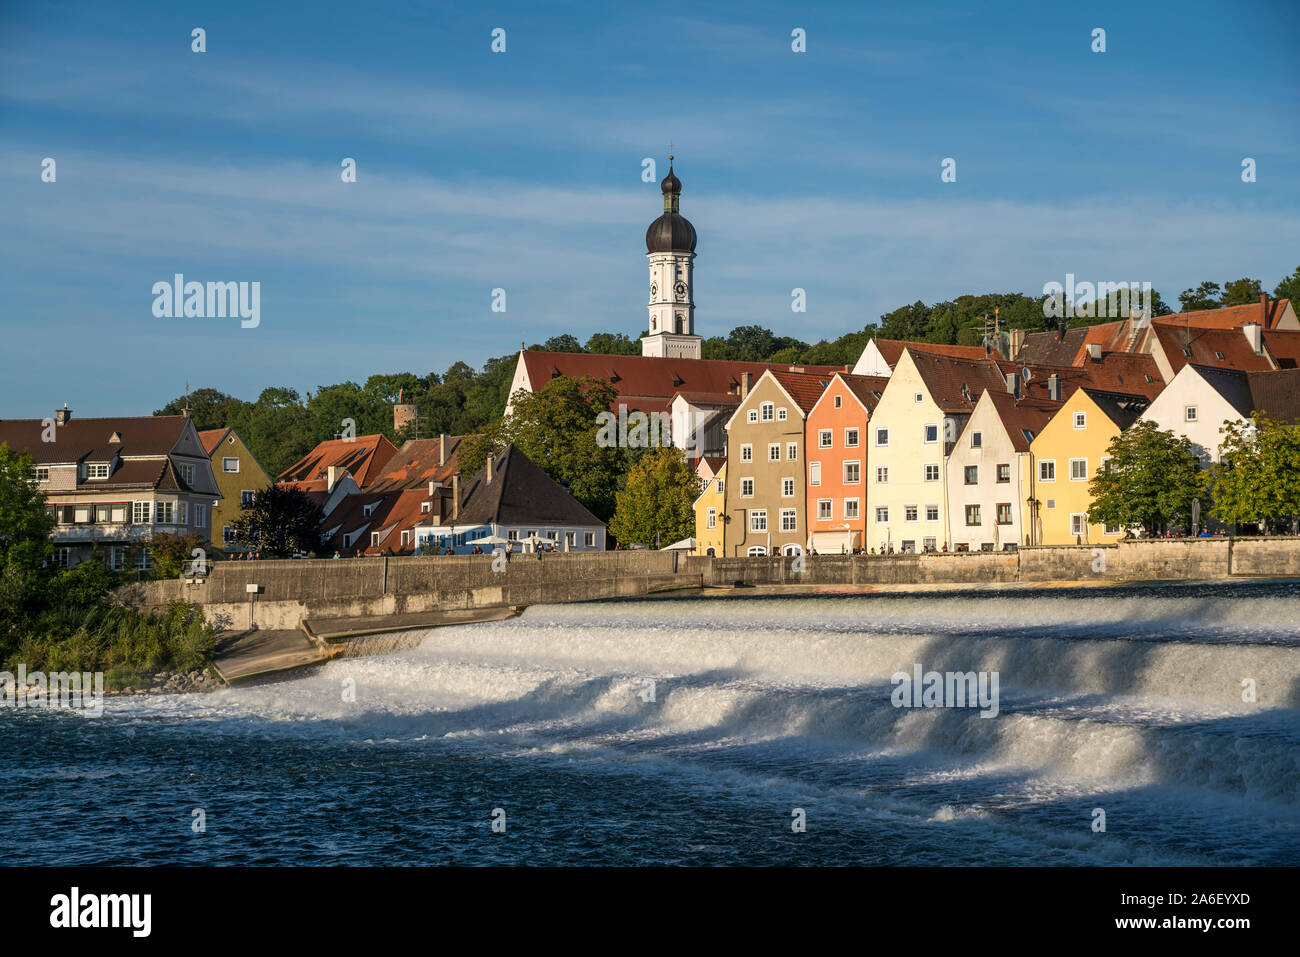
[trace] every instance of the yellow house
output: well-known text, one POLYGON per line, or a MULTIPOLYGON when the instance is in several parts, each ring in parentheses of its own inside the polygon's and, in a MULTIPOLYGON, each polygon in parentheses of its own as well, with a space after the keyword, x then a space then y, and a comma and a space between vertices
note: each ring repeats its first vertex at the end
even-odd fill
POLYGON ((726 467, 725 461, 705 483, 703 490, 694 503, 696 548, 695 555, 724 555, 726 467))
POLYGON ((199 436, 210 458, 212 470, 222 497, 211 509, 210 526, 207 530, 209 541, 215 546, 228 552, 239 550, 233 543, 233 520, 243 506, 250 502, 254 493, 270 486, 271 480, 234 430, 229 428, 200 431, 199 436))
POLYGON ((1138 418, 1141 411, 1123 407, 1127 397, 1078 388, 1031 442, 1025 487, 1028 491, 1023 524, 1032 545, 1048 545, 1113 543, 1122 537, 1123 529, 1088 521, 1092 502, 1088 484, 1105 462, 1109 442, 1138 418))

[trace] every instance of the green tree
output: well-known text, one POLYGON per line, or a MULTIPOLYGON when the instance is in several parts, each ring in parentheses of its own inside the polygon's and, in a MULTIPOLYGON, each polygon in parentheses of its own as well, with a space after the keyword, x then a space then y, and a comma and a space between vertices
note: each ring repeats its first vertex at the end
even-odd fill
POLYGON ((320 550, 319 527, 323 517, 320 507, 301 490, 273 485, 254 493, 252 504, 242 509, 232 522, 236 543, 259 551, 263 557, 288 557, 298 552, 314 553, 320 550))
POLYGON ((13 451, 6 443, 0 443, 0 640, 13 633, 40 601, 49 577, 44 567, 52 549, 50 537, 54 523, 46 511, 46 501, 32 477, 33 461, 29 453, 13 451))
POLYGON ((1188 439, 1169 431, 1160 432, 1152 421, 1143 420, 1116 436, 1108 447, 1109 460, 1096 474, 1089 486, 1093 501, 1089 520, 1125 527, 1140 525, 1149 536, 1158 535, 1185 516, 1189 518, 1192 502, 1200 492, 1199 463, 1188 439))
POLYGON ((1221 303, 1222 293, 1218 283, 1206 281, 1194 289, 1188 289, 1180 294, 1181 311, 1185 312, 1217 309, 1221 303))
POLYGON ((640 343, 621 333, 596 333, 591 335, 581 351, 593 354, 614 355, 640 355, 642 350, 640 343))
POLYGON ((1225 283, 1223 295, 1219 304, 1223 306, 1241 305, 1259 302, 1263 291, 1261 281, 1256 279, 1243 278, 1225 283))
POLYGON ((694 534, 693 502, 699 493, 699 480, 679 449, 669 447, 655 449, 643 455, 629 473, 625 489, 618 493, 616 509, 609 523, 609 531, 623 544, 641 543, 651 547, 668 545, 694 534))
POLYGON ((1300 265, 1293 273, 1283 278, 1274 289, 1273 296, 1278 299, 1290 299, 1293 307, 1300 309, 1296 303, 1300 303, 1300 265))
POLYGON ((1213 500, 1211 514, 1225 523, 1238 524, 1260 522, 1267 535, 1285 527, 1294 530, 1300 511, 1300 426, 1276 422, 1257 412, 1248 420, 1227 421, 1221 428, 1220 462, 1210 467, 1202 476, 1203 487, 1213 500))

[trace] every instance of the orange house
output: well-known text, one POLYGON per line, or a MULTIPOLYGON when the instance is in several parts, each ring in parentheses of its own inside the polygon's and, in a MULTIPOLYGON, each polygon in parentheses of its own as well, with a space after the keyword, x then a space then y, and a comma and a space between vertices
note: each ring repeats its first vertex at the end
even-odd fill
POLYGON ((821 554, 838 554, 862 547, 866 528, 867 423, 889 381, 888 377, 868 376, 839 373, 833 379, 809 414, 806 423, 807 505, 810 548, 821 554))

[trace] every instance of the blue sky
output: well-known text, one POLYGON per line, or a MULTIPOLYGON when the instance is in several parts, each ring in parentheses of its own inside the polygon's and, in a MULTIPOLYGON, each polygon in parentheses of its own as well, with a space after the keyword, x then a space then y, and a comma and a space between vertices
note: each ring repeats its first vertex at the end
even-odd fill
POLYGON ((1279 2, 1055 5, 1051 3, 727 4, 316 4, 293 11, 262 3, 6 3, 0 4, 0 343, 0 417, 36 417, 65 402, 84 415, 146 414, 190 387, 211 386, 251 400, 267 385, 300 389, 392 371, 441 371, 458 358, 475 364, 561 332, 640 331, 646 326, 645 226, 662 210, 658 186, 641 182, 641 159, 676 151, 683 212, 697 226, 696 330, 707 337, 750 322, 813 341, 857 329, 903 303, 990 291, 1036 291, 1071 272, 1081 280, 1151 281, 1167 300, 1204 279, 1260 278, 1268 289, 1300 263, 1299 4, 1279 2), (261 282, 261 321, 154 318, 152 285, 180 273, 193 280, 261 282), (790 312, 791 288, 807 289, 807 313, 790 312), (342 158, 356 158, 358 182, 340 182, 342 158), (1242 157, 1257 160, 1258 182, 1241 183, 1242 157), (940 183, 943 158, 957 160, 957 183, 940 183), (1092 28, 1106 29, 1107 53, 1090 51, 1092 28), (206 29, 207 53, 191 52, 192 28, 206 29), (491 289, 507 290, 507 312, 491 312, 491 289), (56 159, 57 182, 40 181, 42 158, 56 159), (506 29, 506 53, 489 50, 494 27, 506 29), (791 52, 793 28, 807 31, 807 53, 791 52))

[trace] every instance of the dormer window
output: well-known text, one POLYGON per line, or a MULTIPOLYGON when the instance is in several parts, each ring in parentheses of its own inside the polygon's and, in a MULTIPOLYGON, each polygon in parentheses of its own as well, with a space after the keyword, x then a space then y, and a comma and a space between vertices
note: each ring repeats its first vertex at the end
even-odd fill
POLYGON ((431 503, 426 501, 421 504, 421 510, 422 514, 429 514, 431 510, 431 503))
POLYGON ((106 463, 93 463, 87 465, 86 476, 87 480, 106 479, 109 474, 109 465, 106 463))
POLYGON ((1225 356, 1223 352, 1216 352, 1215 355, 1216 359, 1221 361, 1225 359, 1225 356))
POLYGON ((191 464, 181 464, 179 467, 180 474, 185 484, 192 487, 195 480, 195 466, 191 464))
POLYGON ((373 502, 363 506, 363 517, 368 517, 372 516, 378 503, 379 502, 373 502))

